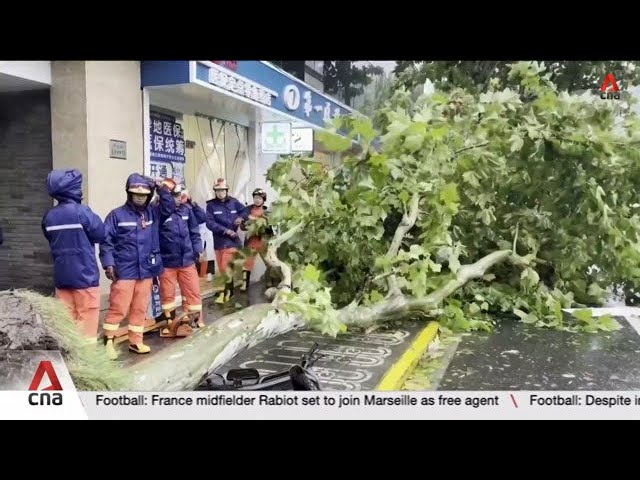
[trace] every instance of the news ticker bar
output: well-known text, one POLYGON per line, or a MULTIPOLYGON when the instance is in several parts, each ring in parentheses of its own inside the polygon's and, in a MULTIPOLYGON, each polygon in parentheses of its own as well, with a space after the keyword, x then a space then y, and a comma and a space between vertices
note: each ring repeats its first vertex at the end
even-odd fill
POLYGON ((167 393, 163 392, 49 392, 2 391, 0 395, 0 418, 149 419, 562 419, 640 419, 640 392, 526 392, 522 391, 464 392, 439 391, 433 392, 345 392, 329 391, 307 392, 220 392, 207 391, 167 393))

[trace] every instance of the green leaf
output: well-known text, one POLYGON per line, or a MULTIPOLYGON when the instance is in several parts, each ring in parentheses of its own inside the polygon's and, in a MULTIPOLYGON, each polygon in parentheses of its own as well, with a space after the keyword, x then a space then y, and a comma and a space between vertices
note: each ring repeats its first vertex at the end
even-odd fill
POLYGON ((481 306, 481 310, 486 311, 488 311, 489 307, 489 306, 487 302, 482 302, 481 306))
POLYGON ((320 271, 316 269, 315 265, 311 265, 311 264, 306 266, 303 272, 303 279, 309 281, 314 282, 318 282, 320 278, 320 271))
POLYGON ((472 315, 476 314, 481 311, 481 308, 474 302, 472 302, 469 306, 469 313, 472 315))
POLYGON ((442 189, 440 193, 440 199, 447 205, 459 202, 460 199, 457 190, 457 184, 453 183, 447 183, 442 189))
POLYGON ((402 170, 396 167, 392 167, 390 172, 391 176, 395 181, 403 175, 402 170))
POLYGON ((446 136, 449 131, 449 129, 446 125, 444 126, 438 127, 430 130, 429 132, 434 140, 437 140, 442 138, 446 136))
POLYGON ((424 140, 424 137, 420 135, 410 135, 406 137, 404 144, 405 148, 406 148, 411 151, 415 151, 420 149, 424 140))
POLYGON ((374 290, 370 293, 369 298, 372 303, 382 302, 380 301, 384 300, 384 296, 379 292, 376 290, 374 290))
POLYGON ((579 310, 572 311, 572 315, 579 320, 583 322, 589 322, 593 318, 593 314, 591 309, 583 309, 579 310))
POLYGON ((353 123, 353 131, 358 134, 361 135, 366 142, 370 142, 372 140, 376 137, 378 133, 373 127, 371 120, 368 117, 362 116, 355 119, 353 123))
POLYGON ((513 153, 517 151, 520 151, 524 143, 523 138, 518 135, 515 132, 510 139, 511 146, 510 150, 512 154, 513 153))
POLYGON ((589 285, 589 287, 586 293, 590 296, 598 298, 602 298, 606 296, 608 294, 607 290, 603 289, 596 283, 593 283, 589 285))
POLYGON ((404 191, 402 191, 397 197, 405 203, 408 202, 410 198, 410 194, 408 192, 404 191))
POLYGON ((479 187, 480 184, 478 175, 473 171, 468 171, 463 173, 463 180, 467 183, 473 187, 479 187))
POLYGON ((319 140, 329 151, 338 152, 343 152, 350 149, 352 145, 352 141, 349 139, 333 133, 327 132, 320 132, 317 134, 319 140))
POLYGON ((361 180, 358 184, 359 187, 363 187, 369 189, 374 189, 376 188, 371 177, 367 176, 365 179, 361 180))
POLYGON ((527 316, 528 315, 527 313, 523 311, 518 309, 514 309, 513 312, 516 316, 517 316, 522 320, 524 320, 527 316))
POLYGON ((528 267, 521 272, 521 279, 525 285, 532 287, 539 283, 539 276, 537 272, 533 269, 528 267))
POLYGON ((597 322, 600 329, 604 331, 609 331, 607 332, 619 330, 623 327, 610 315, 606 314, 598 317, 597 322))
POLYGON ((461 263, 460 263, 457 255, 453 254, 451 254, 448 259, 448 266, 450 271, 455 274, 459 271, 461 267, 461 263))

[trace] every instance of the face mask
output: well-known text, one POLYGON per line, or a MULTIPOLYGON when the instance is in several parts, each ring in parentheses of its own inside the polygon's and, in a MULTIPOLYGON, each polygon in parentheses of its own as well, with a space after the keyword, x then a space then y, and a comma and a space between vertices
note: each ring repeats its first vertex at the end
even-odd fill
POLYGON ((147 195, 141 194, 132 194, 132 203, 137 206, 139 207, 144 206, 147 200, 147 195))

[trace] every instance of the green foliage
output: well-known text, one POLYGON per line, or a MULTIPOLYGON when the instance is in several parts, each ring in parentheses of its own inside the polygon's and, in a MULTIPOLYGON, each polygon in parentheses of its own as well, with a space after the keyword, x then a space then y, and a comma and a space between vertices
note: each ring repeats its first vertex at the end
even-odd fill
POLYGON ((340 127, 349 129, 348 137, 330 145, 343 153, 340 164, 332 168, 306 159, 288 158, 276 162, 268 172, 268 179, 280 195, 270 218, 285 231, 302 221, 305 228, 278 252, 299 273, 310 265, 320 272, 318 279, 296 286, 296 291, 306 291, 314 309, 309 319, 333 325, 332 310, 356 301, 367 303, 380 301, 388 292, 387 280, 394 275, 403 294, 418 297, 434 292, 459 272, 460 265, 472 263, 497 249, 511 249, 516 236, 516 253, 525 261, 521 266, 509 261, 495 267, 482 278, 455 292, 446 301, 444 322, 461 330, 484 329, 489 326, 488 315, 496 312, 515 313, 524 321, 541 326, 592 331, 612 326, 605 317, 568 326, 560 311, 577 303, 598 305, 610 285, 624 282, 640 288, 640 219, 636 194, 640 179, 640 157, 636 145, 640 139, 640 120, 630 111, 590 93, 578 96, 559 91, 542 65, 532 61, 514 64, 505 74, 512 88, 501 89, 494 83, 481 94, 456 89, 414 99, 407 90, 398 89, 380 113, 386 119, 380 132, 382 147, 371 147, 374 134, 371 123, 362 117, 342 118, 332 127, 334 136, 340 127), (398 254, 389 255, 389 247, 415 192, 420 193, 416 223, 404 235, 398 254), (319 320, 320 312, 327 311, 329 320, 319 320), (597 274, 589 271, 594 263, 601 269, 597 274), (360 143, 360 149, 350 147, 352 139, 360 143), (318 298, 312 298, 311 288, 315 288, 318 298))
POLYGON ((268 226, 268 220, 264 217, 259 217, 255 219, 246 222, 247 228, 247 234, 246 232, 247 238, 257 236, 263 236, 265 233, 268 226))
POLYGON ((351 105, 352 101, 355 97, 363 92, 366 85, 370 84, 374 76, 382 74, 382 68, 377 66, 370 65, 356 65, 361 62, 337 60, 335 61, 324 61, 323 75, 324 91, 339 98, 346 104, 351 105))
MULTIPOLYGON (((514 62, 504 61, 431 61, 423 62, 401 61, 396 66, 397 85, 411 88, 423 85, 427 79, 433 81, 438 89, 447 91, 460 88, 476 92, 488 91, 493 78, 494 84, 513 87, 514 74, 511 66, 514 62)), ((640 64, 636 62, 610 61, 557 61, 548 63, 544 72, 560 91, 566 90, 570 92, 585 90, 593 91, 599 89, 607 73, 613 73, 621 86, 628 87, 640 84, 640 78, 636 69, 640 64)), ((530 68, 526 65, 520 69, 530 68)), ((521 85, 515 82, 515 86, 521 85)))
POLYGON ((338 333, 346 331, 346 326, 338 320, 336 311, 332 304, 330 289, 322 284, 320 271, 312 265, 308 265, 303 269, 298 271, 294 281, 297 290, 286 295, 282 304, 285 312, 301 314, 309 327, 314 328, 325 334, 335 337, 338 333))

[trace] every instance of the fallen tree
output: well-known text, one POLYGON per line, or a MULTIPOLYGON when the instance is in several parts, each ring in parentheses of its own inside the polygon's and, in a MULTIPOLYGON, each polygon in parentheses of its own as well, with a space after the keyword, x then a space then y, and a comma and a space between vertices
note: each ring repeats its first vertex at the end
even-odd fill
POLYGON ((608 102, 591 95, 573 96, 557 91, 537 63, 514 64, 509 75, 519 90, 502 89, 493 82, 488 92, 475 96, 460 90, 424 96, 414 103, 408 93, 399 89, 381 113, 387 117, 383 132, 377 132, 368 119, 356 116, 336 119, 334 129, 349 132, 346 137, 328 134, 321 140, 331 150, 343 155, 335 167, 308 159, 285 158, 272 165, 267 178, 279 195, 269 218, 281 231, 270 243, 266 261, 282 272, 283 280, 272 304, 255 305, 227 317, 126 370, 129 390, 192 390, 206 375, 245 348, 294 328, 315 328, 329 335, 394 319, 435 317, 443 328, 466 331, 492 328, 496 312, 511 312, 525 322, 544 327, 593 332, 617 328, 613 320, 584 312, 567 322, 562 309, 601 303, 608 285, 624 282, 640 283, 640 218, 635 190, 640 181, 640 123, 625 103, 608 102), (381 134, 382 146, 373 141, 381 134), (589 272, 594 263, 601 271, 589 272))

